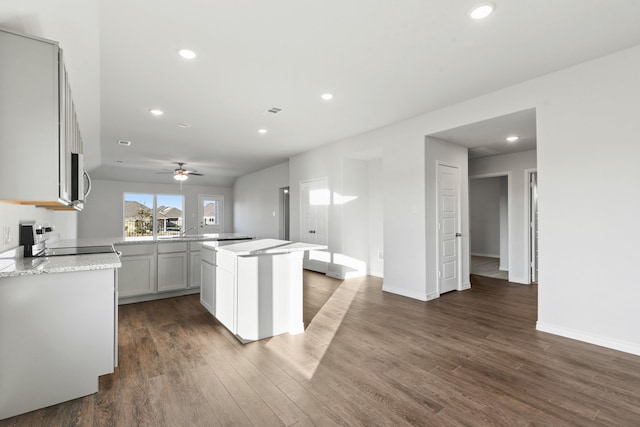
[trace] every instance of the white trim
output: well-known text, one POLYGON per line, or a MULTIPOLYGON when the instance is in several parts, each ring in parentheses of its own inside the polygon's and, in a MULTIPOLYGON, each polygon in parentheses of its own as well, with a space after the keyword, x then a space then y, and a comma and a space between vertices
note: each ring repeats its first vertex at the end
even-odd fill
POLYGON ((408 291, 403 288, 390 287, 383 284, 382 291, 418 300, 422 301, 426 301, 440 297, 436 294, 427 295, 423 293, 408 291))
POLYGON ((606 337, 595 335, 574 329, 557 326, 543 322, 538 321, 536 324, 536 329, 540 331, 596 345, 624 352, 640 356, 640 346, 638 343, 613 339, 606 337))
POLYGON ((458 290, 459 291, 461 291, 466 290, 471 288, 471 284, 470 282, 466 282, 462 284, 458 290))
MULTIPOLYGON (((455 232, 462 234, 462 196, 461 191, 462 167, 458 163, 436 160, 436 199, 435 203, 436 213, 436 267, 435 271, 437 287, 437 296, 441 296, 441 278, 439 274, 440 268, 440 233, 438 227, 440 222, 439 201, 440 190, 439 171, 440 166, 457 168, 458 172, 457 208, 457 220, 458 230, 455 232)), ((460 290, 462 286, 462 277, 463 251, 462 249, 465 235, 463 235, 458 246, 458 278, 457 289, 460 290)), ((429 297, 432 295, 427 295, 428 301, 437 297, 429 297)))
POLYGON ((532 283, 531 276, 531 232, 530 225, 531 219, 530 204, 531 194, 530 177, 531 173, 537 172, 537 168, 524 169, 524 202, 525 222, 524 226, 525 236, 524 243, 525 247, 524 254, 525 260, 524 264, 526 268, 527 283, 532 283))
POLYGON ((510 274, 508 281, 512 283, 522 284, 525 285, 529 285, 531 284, 526 277, 519 277, 511 276, 510 274))

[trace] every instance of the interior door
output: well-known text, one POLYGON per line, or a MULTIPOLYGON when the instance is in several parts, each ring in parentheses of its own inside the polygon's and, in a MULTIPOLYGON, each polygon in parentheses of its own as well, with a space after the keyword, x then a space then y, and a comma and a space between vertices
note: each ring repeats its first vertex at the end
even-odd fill
POLYGON ((439 294, 459 289, 461 273, 460 257, 460 244, 461 240, 460 225, 460 197, 459 193, 460 181, 460 172, 458 167, 448 165, 438 164, 437 189, 438 223, 438 260, 439 294))
MULTIPOLYGON (((326 245, 328 241, 328 211, 331 200, 331 195, 326 177, 322 177, 316 179, 300 182, 300 242, 326 245)), ((304 268, 319 272, 326 273, 328 269, 329 256, 328 252, 320 251, 309 251, 306 255, 303 263, 304 268)))
POLYGON ((198 195, 199 234, 218 233, 223 233, 224 196, 216 195, 198 195))

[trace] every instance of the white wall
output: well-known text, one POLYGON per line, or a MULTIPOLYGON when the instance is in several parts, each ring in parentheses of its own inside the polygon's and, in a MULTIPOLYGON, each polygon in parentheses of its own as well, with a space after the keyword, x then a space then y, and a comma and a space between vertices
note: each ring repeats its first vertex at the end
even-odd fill
MULTIPOLYGON (((640 177, 640 169, 636 165, 639 144, 640 124, 636 116, 640 108, 640 45, 630 49, 554 73, 373 131, 291 158, 290 181, 297 184, 302 177, 330 176, 330 185, 340 186, 340 152, 382 145, 384 224, 384 290, 424 300, 427 286, 426 249, 434 244, 425 231, 427 202, 425 136, 472 123, 536 107, 539 185, 540 233, 540 260, 538 329, 640 354, 640 311, 636 308, 640 295, 635 266, 640 256, 640 228, 636 225, 640 212, 640 198, 634 197, 640 177)), ((292 233, 299 233, 299 215, 292 215, 292 233)), ((339 237, 329 235, 331 243, 340 246, 339 237)), ((298 207, 299 201, 295 193, 291 204, 298 207)))
POLYGON ((516 283, 529 284, 529 279, 527 267, 528 263, 527 226, 529 212, 525 209, 527 193, 525 170, 537 168, 537 151, 531 151, 472 159, 469 163, 469 175, 474 176, 501 173, 505 172, 509 174, 509 180, 508 185, 509 189, 508 202, 509 207, 508 234, 508 261, 509 280, 516 283))
POLYGON ((501 177, 491 177, 493 178, 471 179, 469 183, 470 235, 471 255, 493 257, 500 258, 501 228, 500 214, 501 204, 501 177))
POLYGON ((63 239, 75 239, 77 236, 77 225, 78 213, 75 211, 53 211, 42 208, 38 208, 31 206, 24 206, 0 202, 0 252, 17 247, 19 242, 19 224, 23 222, 34 222, 55 227, 55 232, 63 239), (4 238, 5 227, 9 228, 9 243, 5 243, 4 238))
POLYGON ((368 222, 369 228, 368 232, 369 248, 369 275, 380 277, 384 277, 384 268, 383 259, 380 254, 384 256, 383 225, 383 195, 382 190, 383 186, 382 171, 382 159, 375 159, 367 161, 368 171, 368 193, 369 197, 368 218, 368 222))
POLYGON ((280 208, 279 189, 289 186, 289 163, 287 162, 260 171, 239 177, 235 182, 233 188, 233 201, 234 223, 235 232, 258 236, 265 238, 278 238, 281 215, 280 208))
MULTIPOLYGON (((92 191, 88 198, 85 209, 79 214, 78 223, 78 238, 113 237, 123 237, 123 196, 125 192, 156 194, 183 194, 185 198, 185 229, 198 225, 198 194, 224 196, 224 232, 233 232, 234 228, 232 188, 228 187, 213 187, 184 184, 181 191, 178 184, 166 184, 138 183, 118 181, 93 180, 92 191)), ((196 234, 194 229, 188 234, 196 234)))

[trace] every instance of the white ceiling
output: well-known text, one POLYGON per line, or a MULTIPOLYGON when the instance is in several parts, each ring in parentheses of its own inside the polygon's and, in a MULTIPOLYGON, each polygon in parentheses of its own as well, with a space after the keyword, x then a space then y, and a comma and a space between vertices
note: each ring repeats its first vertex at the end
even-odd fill
POLYGON ((482 23, 469 20, 465 14, 477 0, 353 0, 349 1, 261 0, 212 1, 196 0, 3 0, 0 4, 0 25, 60 41, 65 51, 82 128, 94 177, 154 182, 171 182, 171 176, 155 174, 178 160, 207 175, 187 180, 186 184, 230 184, 236 176, 285 161, 290 156, 324 144, 374 129, 632 46, 640 44, 640 0, 495 0, 497 11, 482 23), (189 48, 199 53, 197 60, 185 61, 176 54, 179 48, 189 48), (166 111, 162 117, 151 117, 148 111, 154 107, 166 111), (336 95, 330 103, 320 99, 320 94, 329 91, 336 95), (275 117, 262 113, 270 107, 283 108, 275 117), (129 149, 116 145, 119 138, 132 141, 129 149), (178 128, 179 121, 192 124, 191 128, 178 128), (259 128, 269 129, 266 135, 257 134, 259 128))

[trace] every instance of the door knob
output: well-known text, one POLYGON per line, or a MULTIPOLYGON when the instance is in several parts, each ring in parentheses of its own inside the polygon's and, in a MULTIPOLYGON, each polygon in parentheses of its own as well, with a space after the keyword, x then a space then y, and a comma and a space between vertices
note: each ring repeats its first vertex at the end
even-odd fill
POLYGON ((457 237, 461 237, 463 235, 460 233, 455 233, 456 238, 457 237))

